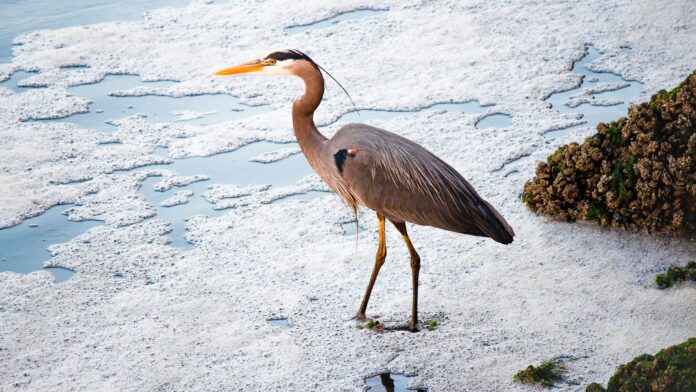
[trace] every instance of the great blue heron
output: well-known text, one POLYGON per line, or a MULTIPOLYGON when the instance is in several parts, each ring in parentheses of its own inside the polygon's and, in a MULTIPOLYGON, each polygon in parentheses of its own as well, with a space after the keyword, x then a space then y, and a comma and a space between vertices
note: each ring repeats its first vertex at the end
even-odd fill
POLYGON ((356 318, 364 321, 369 299, 377 276, 386 259, 385 218, 391 222, 401 234, 410 254, 412 275, 412 313, 409 327, 411 331, 418 331, 418 286, 420 258, 409 238, 405 222, 429 226, 460 233, 488 237, 506 245, 513 241, 514 231, 496 210, 478 195, 471 185, 452 167, 418 144, 391 132, 364 124, 351 124, 343 126, 330 140, 323 136, 314 124, 313 115, 322 100, 324 89, 323 69, 307 55, 297 50, 281 50, 258 59, 216 72, 217 76, 252 73, 299 76, 305 83, 305 93, 294 101, 292 111, 294 132, 302 152, 315 172, 357 215, 358 204, 375 211, 379 222, 379 240, 375 264, 356 318))

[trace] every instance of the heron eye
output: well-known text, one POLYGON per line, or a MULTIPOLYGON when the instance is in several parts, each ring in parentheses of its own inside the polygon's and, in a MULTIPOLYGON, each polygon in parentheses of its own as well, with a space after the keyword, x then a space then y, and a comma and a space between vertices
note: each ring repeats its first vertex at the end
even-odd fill
POLYGON ((271 58, 272 59, 267 59, 266 61, 267 65, 274 65, 278 62, 276 60, 271 58))

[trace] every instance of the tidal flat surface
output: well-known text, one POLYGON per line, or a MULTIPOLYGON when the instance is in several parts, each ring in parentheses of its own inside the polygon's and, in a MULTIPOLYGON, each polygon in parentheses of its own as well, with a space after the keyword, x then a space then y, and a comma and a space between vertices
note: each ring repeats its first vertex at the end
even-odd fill
MULTIPOLYGON (((141 218, 145 188, 129 187, 121 194, 112 180, 126 172, 107 172, 113 161, 134 162, 157 146, 167 146, 172 157, 210 155, 260 140, 293 141, 288 107, 300 91, 301 82, 249 76, 217 82, 209 73, 235 59, 257 58, 273 48, 297 47, 317 59, 348 88, 359 107, 405 109, 476 99, 496 105, 470 117, 452 113, 413 113, 378 122, 380 126, 426 145, 461 172, 516 230, 515 242, 507 247, 487 240, 414 225, 408 230, 422 258, 419 306, 422 320, 439 315, 446 321, 438 330, 421 333, 389 332, 379 335, 355 328, 353 317, 373 266, 377 227, 373 213, 359 216, 364 230, 358 243, 339 226, 354 218, 333 195, 300 202, 272 202, 271 188, 256 193, 247 207, 230 207, 217 217, 189 219, 187 237, 195 246, 186 250, 165 244, 165 225, 155 218, 138 224, 100 226, 56 249, 55 264, 74 268, 78 276, 59 286, 46 281, 45 274, 0 273, 0 389, 48 390, 67 383, 74 389, 201 389, 279 391, 340 390, 365 390, 367 378, 384 372, 414 376, 411 384, 434 391, 526 391, 529 387, 513 382, 512 374, 531 363, 565 353, 580 358, 568 367, 574 386, 562 385, 559 390, 575 390, 593 381, 606 382, 620 361, 682 341, 696 330, 694 291, 687 287, 665 292, 650 287, 655 273, 694 254, 693 243, 545 220, 532 214, 518 198, 525 180, 533 175, 536 157, 544 158, 557 147, 538 133, 575 117, 550 107, 546 94, 577 86, 581 80, 571 69, 592 42, 604 51, 594 64, 643 83, 645 94, 675 85, 696 63, 693 46, 696 4, 671 1, 658 8, 648 1, 523 2, 461 4, 444 1, 390 3, 388 11, 297 34, 288 34, 285 26, 319 21, 351 9, 349 5, 305 2, 282 8, 277 1, 212 3, 202 0, 183 8, 154 11, 140 21, 34 33, 12 65, 0 65, 3 76, 13 69, 42 69, 50 85, 40 91, 0 94, 3 146, 9 146, 0 179, 17 185, 28 196, 20 200, 12 188, 0 187, 4 220, 46 207, 57 198, 44 190, 48 181, 83 176, 98 179, 103 214, 141 218), (137 119, 124 119, 113 134, 66 127, 56 121, 21 122, 26 113, 69 113, 86 105, 63 96, 61 81, 49 77, 90 70, 54 70, 66 64, 83 64, 101 72, 152 75, 192 86, 190 93, 225 92, 277 109, 222 124, 191 126, 183 121, 167 121, 165 129, 137 119), (511 115, 509 127, 477 129, 474 121, 496 111, 511 115), (531 158, 516 163, 517 176, 495 169, 524 153, 531 158), (284 316, 293 323, 289 331, 267 324, 269 315, 284 316), (389 362, 398 348, 408 349, 408 358, 389 362), (118 140, 122 145, 96 146, 101 141, 118 140)), ((375 286, 368 312, 395 326, 409 319, 411 284, 408 253, 394 228, 387 228, 389 256, 375 286)), ((332 85, 318 114, 329 123, 350 109, 346 98, 332 85)), ((67 200, 79 199, 73 191, 90 182, 55 187, 67 200)), ((567 100, 581 109, 585 96, 567 100)), ((188 204, 201 196, 195 191, 188 204)))

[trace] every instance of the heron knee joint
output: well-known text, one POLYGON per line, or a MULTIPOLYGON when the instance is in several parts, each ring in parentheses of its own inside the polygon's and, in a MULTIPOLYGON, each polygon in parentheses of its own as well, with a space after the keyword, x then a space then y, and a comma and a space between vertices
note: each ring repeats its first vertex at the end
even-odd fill
POLYGON ((411 267, 412 269, 417 271, 420 270, 420 258, 417 254, 413 256, 412 256, 410 261, 411 267))

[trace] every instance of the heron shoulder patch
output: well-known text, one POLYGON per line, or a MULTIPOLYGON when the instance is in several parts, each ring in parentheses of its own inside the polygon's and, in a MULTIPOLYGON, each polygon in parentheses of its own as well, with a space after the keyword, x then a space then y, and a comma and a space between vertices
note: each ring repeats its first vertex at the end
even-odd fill
POLYGON ((339 149, 334 155, 334 160, 339 173, 343 174, 343 170, 345 162, 345 161, 348 155, 348 150, 346 149, 339 149))
POLYGON ((334 155, 334 160, 338 171, 342 174, 347 156, 352 158, 356 156, 358 152, 358 148, 350 148, 348 149, 341 149, 337 151, 334 155))

